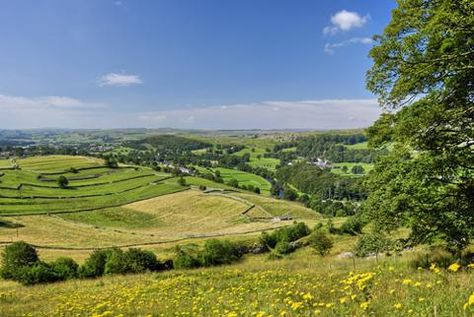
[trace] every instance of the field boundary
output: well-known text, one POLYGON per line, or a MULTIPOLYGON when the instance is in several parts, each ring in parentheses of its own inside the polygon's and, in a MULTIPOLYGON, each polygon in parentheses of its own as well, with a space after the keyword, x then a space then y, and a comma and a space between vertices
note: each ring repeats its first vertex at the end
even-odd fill
POLYGON ((34 216, 41 216, 48 215, 63 214, 67 214, 83 212, 101 210, 111 208, 119 207, 133 203, 150 199, 167 195, 172 194, 178 193, 183 191, 190 190, 190 187, 185 188, 181 188, 161 195, 147 197, 129 201, 125 203, 115 204, 104 206, 99 207, 89 208, 74 210, 56 211, 48 212, 39 212, 17 213, 0 214, 0 217, 11 217, 34 216))
MULTIPOLYGON (((102 247, 73 247, 51 246, 31 244, 33 246, 39 249, 58 250, 85 251, 90 251, 107 249, 114 248, 126 248, 143 246, 158 245, 169 243, 181 242, 182 241, 196 239, 220 237, 245 235, 255 233, 271 230, 277 229, 279 227, 277 226, 263 228, 234 233, 195 234, 190 235, 180 238, 165 240, 145 242, 139 243, 119 245, 114 245, 102 247)), ((0 245, 8 245, 14 242, 0 241, 0 245)))

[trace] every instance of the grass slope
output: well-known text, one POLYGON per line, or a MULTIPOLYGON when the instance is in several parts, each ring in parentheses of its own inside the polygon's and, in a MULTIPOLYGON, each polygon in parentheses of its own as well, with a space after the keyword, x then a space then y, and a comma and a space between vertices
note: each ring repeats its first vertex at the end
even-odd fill
POLYGON ((129 276, 112 276, 94 280, 75 280, 62 283, 24 287, 11 282, 1 283, 0 290, 3 316, 18 316, 34 312, 35 316, 119 316, 293 316, 473 316, 474 305, 464 307, 473 291, 474 274, 468 271, 455 273, 443 271, 439 274, 428 271, 418 271, 407 268, 405 259, 388 259, 377 263, 373 260, 357 260, 355 269, 352 260, 337 260, 332 257, 324 258, 317 256, 309 249, 303 249, 279 261, 270 261, 264 256, 248 256, 237 265, 187 271, 181 271, 129 276))

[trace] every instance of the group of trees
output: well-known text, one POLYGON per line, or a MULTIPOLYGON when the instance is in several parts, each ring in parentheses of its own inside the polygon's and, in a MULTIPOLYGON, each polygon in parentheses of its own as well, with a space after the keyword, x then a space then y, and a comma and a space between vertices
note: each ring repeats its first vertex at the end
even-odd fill
POLYGON ((351 149, 344 146, 367 141, 367 136, 362 134, 348 135, 326 134, 321 135, 318 135, 301 138, 297 145, 296 154, 309 160, 313 160, 319 158, 337 163, 340 162, 359 162, 370 163, 374 162, 379 153, 372 149, 351 149))
POLYGON ((5 247, 2 254, 2 266, 0 272, 0 276, 4 279, 9 279, 14 280, 26 285, 59 281, 77 278, 91 278, 101 276, 105 274, 113 274, 142 273, 148 271, 158 271, 172 268, 172 262, 168 261, 164 262, 159 262, 153 252, 130 248, 126 252, 116 248, 103 250, 97 250, 92 253, 82 266, 79 266, 73 259, 65 257, 61 257, 50 263, 41 261, 34 247, 24 242, 15 242, 5 247))
POLYGON ((176 246, 175 250, 176 256, 174 260, 174 266, 179 269, 186 269, 219 265, 232 263, 239 260, 245 251, 236 244, 226 240, 211 239, 206 241, 202 249, 194 244, 190 244, 182 246, 176 246))

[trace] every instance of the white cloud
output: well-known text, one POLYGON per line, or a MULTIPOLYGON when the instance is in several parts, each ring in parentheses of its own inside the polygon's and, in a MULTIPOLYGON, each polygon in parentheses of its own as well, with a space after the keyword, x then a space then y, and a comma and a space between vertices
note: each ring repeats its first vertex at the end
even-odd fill
POLYGON ((50 96, 34 97, 12 96, 0 94, 0 109, 1 127, 14 129, 23 128, 50 127, 70 127, 79 126, 90 119, 84 120, 84 116, 91 117, 99 111, 103 111, 107 106, 100 103, 92 103, 65 96, 50 96))
POLYGON ((134 128, 141 127, 152 128, 163 127, 217 129, 336 129, 368 127, 377 119, 381 111, 375 99, 349 99, 286 101, 268 101, 245 104, 222 105, 194 107, 184 107, 166 110, 148 111, 131 111, 127 112, 111 111, 110 107, 104 104, 85 101, 69 97, 61 96, 27 97, 0 95, 0 108, 1 128, 11 129, 53 127, 64 128, 134 128))
POLYGON ((118 86, 120 87, 134 85, 138 84, 142 84, 143 82, 138 75, 130 75, 114 73, 108 73, 100 78, 99 81, 99 85, 102 86, 118 86))
POLYGON ((375 99, 336 99, 330 100, 286 101, 270 101, 248 104, 225 105, 193 108, 175 109, 142 113, 136 117, 141 123, 137 125, 151 128, 160 127, 217 129, 251 129, 255 128, 264 129, 331 129, 360 128, 369 126, 377 119, 381 111, 375 99))
POLYGON ((356 12, 351 12, 346 10, 342 10, 333 15, 330 20, 331 24, 327 26, 323 29, 323 34, 332 35, 336 34, 340 31, 348 31, 354 28, 359 28, 365 25, 370 18, 369 15, 362 16, 356 12))
POLYGON ((325 52, 332 55, 335 51, 335 49, 350 45, 359 44, 369 45, 373 43, 373 39, 366 37, 356 37, 341 42, 333 43, 326 43, 324 49, 325 52))
POLYGON ((74 98, 62 96, 54 96, 32 97, 11 96, 5 95, 0 94, 0 109, 5 110, 35 110, 56 109, 100 108, 104 107, 104 105, 96 103, 88 103, 74 98))

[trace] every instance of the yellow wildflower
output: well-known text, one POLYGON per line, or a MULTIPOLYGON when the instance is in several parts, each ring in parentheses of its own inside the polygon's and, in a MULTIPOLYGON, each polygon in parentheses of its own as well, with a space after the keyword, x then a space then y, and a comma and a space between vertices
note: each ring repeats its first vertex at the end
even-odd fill
POLYGON ((461 265, 456 262, 452 264, 448 267, 448 268, 449 271, 453 272, 457 272, 461 266, 461 265))

